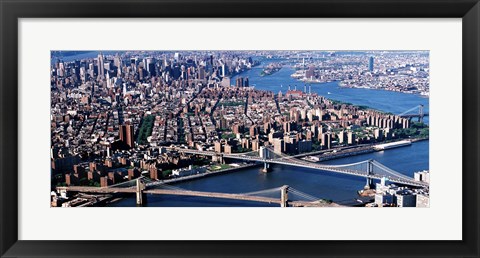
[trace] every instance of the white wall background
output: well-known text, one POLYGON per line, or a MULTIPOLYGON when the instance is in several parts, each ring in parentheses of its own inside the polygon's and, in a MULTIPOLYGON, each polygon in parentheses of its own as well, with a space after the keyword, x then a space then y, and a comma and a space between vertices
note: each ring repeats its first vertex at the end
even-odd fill
POLYGON ((460 240, 462 235, 461 184, 461 116, 455 115, 460 113, 462 84, 461 19, 167 19, 21 19, 19 25, 19 136, 19 240, 51 240, 55 239, 92 240, 232 239, 272 239, 347 240, 366 239, 399 240, 460 240), (187 50, 203 49, 224 50, 280 49, 331 50, 430 50, 431 64, 430 127, 431 208, 372 209, 364 208, 304 208, 296 209, 260 208, 50 208, 49 199, 50 174, 49 151, 50 138, 49 115, 50 94, 49 89, 50 50, 187 50), (147 232, 137 233, 135 227, 127 226, 133 220, 142 218, 155 219, 172 223, 151 223, 147 232), (456 126, 446 126, 442 117, 455 116, 456 126), (369 221, 368 226, 377 228, 382 234, 365 234, 367 224, 363 221, 369 221), (124 222, 126 227, 109 227, 124 222), (448 146, 443 142, 449 140, 448 146))

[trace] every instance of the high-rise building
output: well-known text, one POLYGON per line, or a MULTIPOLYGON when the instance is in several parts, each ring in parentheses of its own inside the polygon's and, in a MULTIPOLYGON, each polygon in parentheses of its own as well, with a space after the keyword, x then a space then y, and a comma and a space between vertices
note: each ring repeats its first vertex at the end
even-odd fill
POLYGON ((403 191, 396 192, 395 195, 397 203, 397 207, 415 207, 416 205, 416 199, 417 199, 416 195, 412 194, 412 192, 407 190, 403 191))
POLYGON ((312 149, 312 142, 309 140, 298 141, 298 152, 301 153, 306 152, 310 152, 312 149))
POLYGON ((244 126, 240 124, 236 123, 238 124, 234 124, 232 127, 232 130, 234 134, 236 134, 243 133, 244 131, 244 126))
POLYGON ((244 81, 243 77, 238 77, 236 80, 236 87, 243 87, 244 85, 244 81))
POLYGON ((313 135, 312 131, 311 131, 308 129, 307 128, 305 135, 305 139, 311 141, 313 139, 313 135))
POLYGON ((117 54, 119 53, 117 53, 114 58, 114 66, 115 66, 119 68, 122 66, 122 61, 119 55, 117 54))
POLYGON ((345 142, 345 137, 346 139, 345 135, 345 131, 340 131, 338 134, 338 142, 341 144, 345 142))
POLYGON ((252 137, 257 135, 258 133, 258 128, 255 126, 251 126, 249 132, 250 130, 250 136, 252 137))
POLYGON ((146 59, 145 63, 145 67, 150 76, 156 76, 156 68, 155 59, 150 57, 146 59))
POLYGON ((214 143, 214 148, 215 152, 220 153, 221 153, 223 148, 222 149, 222 145, 221 142, 217 141, 214 143))
POLYGON ((414 172, 414 177, 415 181, 418 181, 430 183, 430 176, 429 171, 425 170, 424 171, 414 172))
POLYGON ((416 197, 416 207, 429 207, 429 195, 427 194, 417 194, 416 197))
POLYGON ((230 77, 223 77, 222 82, 221 80, 221 85, 224 87, 229 87, 231 83, 230 77))
POLYGON ((224 153, 229 154, 233 153, 232 152, 232 146, 227 143, 224 145, 224 153))
POLYGON ((63 61, 62 63, 59 63, 59 67, 57 71, 57 75, 60 77, 64 77, 65 73, 65 69, 63 61))
POLYGON ((305 76, 306 78, 312 80, 315 75, 315 66, 313 65, 311 65, 305 73, 305 76))
POLYGON ((377 127, 374 131, 374 136, 376 140, 382 141, 383 139, 384 134, 382 129, 378 128, 377 127))
POLYGON ((332 144, 332 137, 331 133, 327 132, 329 133, 325 133, 319 134, 321 140, 321 144, 324 148, 329 149, 331 148, 332 144))
POLYGON ((205 72, 205 68, 204 66, 200 66, 198 70, 199 70, 198 77, 198 79, 202 80, 205 79, 206 75, 205 72))
POLYGON ((269 122, 265 123, 264 122, 263 128, 264 126, 263 130, 265 134, 266 133, 270 132, 270 130, 272 127, 271 123, 267 123, 269 122))
POLYGON ((372 55, 369 59, 369 71, 372 72, 374 68, 374 58, 372 55))
POLYGON ((275 138, 274 140, 273 138, 274 152, 276 153, 280 153, 284 152, 284 141, 283 139, 275 138))
POLYGON ((126 125, 121 125, 119 129, 119 136, 121 141, 131 148, 135 147, 134 146, 134 126, 132 125, 128 125, 128 124, 126 125))
POLYGON ((355 133, 350 131, 347 135, 348 135, 348 144, 350 145, 355 144, 356 140, 355 142, 355 133))
POLYGON ((295 135, 285 135, 284 138, 284 152, 291 154, 297 154, 298 152, 298 141, 295 135))
POLYGON ((252 151, 256 151, 259 150, 259 141, 257 140, 252 140, 251 144, 252 146, 252 151))
POLYGON ((104 63, 103 54, 101 53, 99 53, 98 58, 98 77, 103 78, 104 78, 104 63))
POLYGON ((221 66, 221 76, 224 77, 226 76, 226 66, 227 65, 223 64, 221 66))
POLYGON ((181 74, 181 67, 177 64, 175 64, 173 68, 173 78, 176 80, 180 78, 181 74))
POLYGON ((298 125, 294 122, 296 121, 291 121, 287 122, 284 122, 283 127, 284 131, 287 132, 295 131, 297 126, 298 125))

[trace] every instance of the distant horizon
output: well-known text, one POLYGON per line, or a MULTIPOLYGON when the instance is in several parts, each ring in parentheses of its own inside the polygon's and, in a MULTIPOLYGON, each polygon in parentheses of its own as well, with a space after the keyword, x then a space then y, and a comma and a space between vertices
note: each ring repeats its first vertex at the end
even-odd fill
POLYGON ((289 50, 261 50, 257 49, 243 50, 234 50, 236 49, 228 50, 202 49, 182 50, 126 50, 105 49, 100 50, 50 50, 51 54, 56 55, 54 54, 68 53, 66 54, 75 53, 85 53, 94 52, 98 53, 103 52, 109 53, 142 52, 162 52, 166 53, 179 52, 252 52, 252 51, 265 53, 272 52, 302 52, 309 53, 307 52, 322 53, 327 53, 331 52, 338 53, 374 53, 378 52, 389 53, 393 52, 402 53, 413 53, 417 52, 422 53, 429 53, 429 50, 350 50, 346 49, 342 50, 328 50, 324 49, 312 50, 297 50, 293 49, 289 50))

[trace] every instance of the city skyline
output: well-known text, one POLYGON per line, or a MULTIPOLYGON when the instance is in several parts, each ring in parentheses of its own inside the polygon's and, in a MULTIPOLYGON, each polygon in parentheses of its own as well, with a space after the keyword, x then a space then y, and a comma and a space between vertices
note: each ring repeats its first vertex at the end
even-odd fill
POLYGON ((151 196, 178 196, 173 206, 182 206, 182 202, 198 203, 198 207, 205 206, 205 199, 223 199, 225 206, 251 206, 253 202, 295 206, 317 206, 321 207, 354 206, 406 206, 429 207, 429 177, 428 164, 406 174, 383 165, 377 161, 349 162, 350 157, 388 153, 398 148, 412 148, 428 140, 429 51, 203 51, 51 51, 51 118, 52 206, 111 206, 135 195, 136 205, 148 207, 151 196), (366 178, 365 185, 349 203, 301 191, 308 182, 296 184, 290 180, 267 179, 286 167, 305 169, 337 174, 356 182, 352 177, 366 178), (188 184, 217 180, 255 170, 276 187, 239 192, 229 188, 219 191, 215 188, 189 189, 188 184), (373 94, 368 89, 413 99, 416 105, 403 107, 397 111, 370 106, 373 94), (344 91, 365 91, 365 97, 358 100, 344 91), (344 160, 343 165, 325 165, 331 160, 344 160), (321 95, 317 92, 327 87, 333 90, 321 95))

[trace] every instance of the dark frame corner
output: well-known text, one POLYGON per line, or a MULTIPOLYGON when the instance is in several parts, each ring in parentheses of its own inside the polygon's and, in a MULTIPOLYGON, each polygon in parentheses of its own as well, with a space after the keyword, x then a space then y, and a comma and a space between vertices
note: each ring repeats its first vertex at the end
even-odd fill
POLYGON ((478 162, 479 152, 479 90, 480 6, 477 0, 414 0, 410 1, 394 0, 261 0, 257 1, 219 0, 144 0, 140 2, 133 0, 98 0, 0 0, 1 33, 0 64, 0 210, 0 257, 7 257, 153 257, 205 257, 218 256, 223 257, 244 256, 298 257, 302 256, 319 257, 344 256, 361 257, 386 257, 390 256, 413 257, 479 257, 479 223, 478 216, 479 190, 478 162), (17 120, 18 113, 17 72, 18 34, 18 19, 24 17, 38 18, 69 17, 274 17, 409 17, 445 18, 450 17, 462 18, 463 64, 462 106, 463 134, 462 138, 463 164, 463 241, 261 241, 49 241, 18 241, 18 226, 17 195, 18 131, 17 120))

